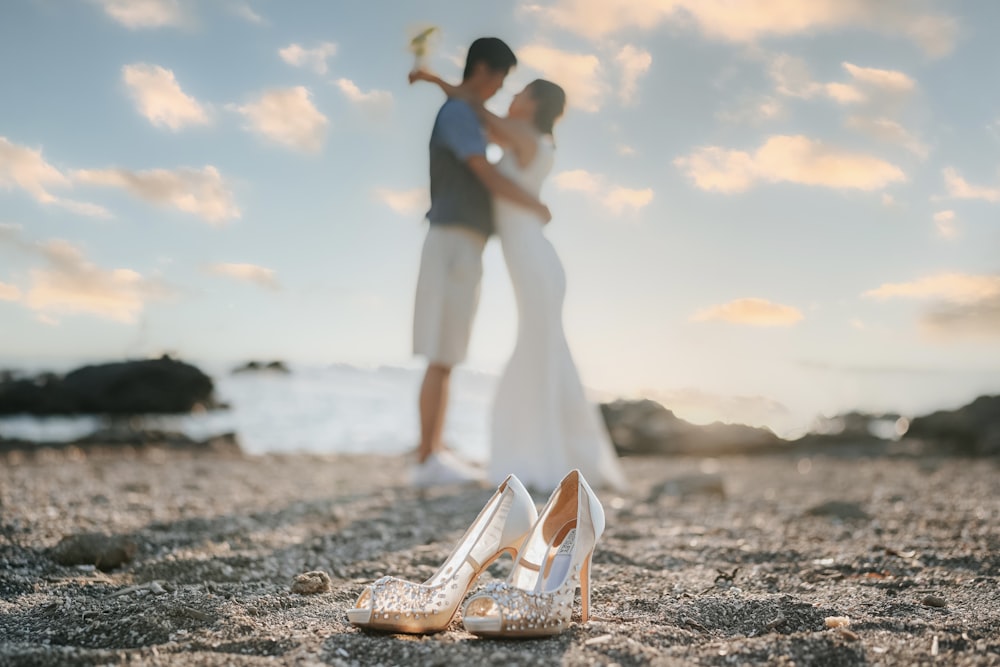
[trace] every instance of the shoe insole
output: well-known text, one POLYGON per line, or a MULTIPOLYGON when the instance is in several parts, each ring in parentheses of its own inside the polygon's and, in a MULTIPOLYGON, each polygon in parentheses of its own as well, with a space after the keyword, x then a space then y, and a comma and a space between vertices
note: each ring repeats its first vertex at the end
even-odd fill
POLYGON ((564 582, 572 565, 576 533, 576 529, 572 528, 564 537, 555 555, 551 558, 544 577, 539 580, 538 591, 543 592, 550 592, 559 588, 564 582))

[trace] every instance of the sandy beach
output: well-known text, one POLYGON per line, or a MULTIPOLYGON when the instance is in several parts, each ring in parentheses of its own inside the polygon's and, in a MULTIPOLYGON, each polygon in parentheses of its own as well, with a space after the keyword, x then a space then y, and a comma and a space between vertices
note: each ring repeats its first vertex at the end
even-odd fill
MULTIPOLYGON (((917 664, 988 665, 1000 663, 1000 467, 996 459, 774 455, 717 458, 627 458, 624 462, 634 488, 625 496, 602 494, 609 526, 594 556, 594 618, 554 638, 526 641, 481 640, 464 632, 456 619, 445 633, 421 637, 362 633, 345 622, 345 613, 363 584, 386 573, 419 580, 431 575, 493 490, 485 488, 437 489, 423 494, 405 487, 406 461, 400 457, 287 455, 262 457, 167 452, 154 447, 136 452, 64 452, 7 459, 0 467, 0 658, 3 665, 266 665, 550 665, 913 665, 917 664), (125 562, 115 567, 76 563, 67 536, 103 532, 125 562), (292 593, 294 577, 314 570, 330 576, 329 591, 312 594, 292 593)), ((489 569, 490 576, 504 576, 510 560, 503 559, 489 569)))

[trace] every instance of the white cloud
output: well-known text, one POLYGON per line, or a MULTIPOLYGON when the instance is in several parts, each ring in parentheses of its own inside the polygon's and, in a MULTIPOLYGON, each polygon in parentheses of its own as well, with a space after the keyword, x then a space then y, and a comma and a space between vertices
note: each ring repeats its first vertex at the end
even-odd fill
POLYGON ((887 193, 883 193, 881 197, 881 201, 884 206, 889 207, 895 205, 895 198, 891 194, 887 193))
POLYGON ((296 43, 291 44, 279 50, 279 54, 283 61, 292 66, 309 68, 322 76, 328 72, 327 60, 337 53, 337 44, 329 42, 324 42, 314 48, 308 49, 296 43))
POLYGON ((558 173, 553 177, 553 181, 558 188, 565 190, 585 192, 591 194, 597 194, 603 189, 602 178, 592 173, 582 169, 577 169, 558 173))
POLYGON ((561 190, 583 193, 601 204, 613 215, 618 216, 628 211, 636 213, 650 203, 654 197, 654 192, 651 188, 637 189, 629 188, 615 184, 610 184, 605 176, 580 169, 557 173, 553 176, 553 183, 561 190))
POLYGON ((916 83, 911 77, 900 71, 858 66, 845 61, 841 65, 851 78, 851 82, 820 82, 813 80, 809 67, 803 59, 785 54, 777 54, 771 61, 768 71, 777 93, 785 96, 806 99, 826 97, 842 105, 869 103, 896 103, 916 90, 916 83))
POLYGON ((833 100, 842 105, 854 104, 862 102, 866 100, 865 94, 854 85, 835 82, 820 85, 820 90, 828 97, 833 100))
POLYGON ((251 8, 247 3, 238 2, 230 5, 231 11, 236 15, 251 23, 262 25, 266 22, 263 17, 251 8))
POLYGON ((639 211, 651 202, 654 197, 654 191, 650 188, 638 189, 632 189, 619 186, 616 186, 611 188, 607 194, 602 198, 602 203, 615 215, 619 215, 623 213, 627 210, 634 212, 639 211))
POLYGON ((122 70, 124 81, 128 86, 140 114, 147 118, 154 126, 167 127, 176 131, 188 125, 200 125, 209 123, 209 117, 205 109, 197 100, 183 92, 177 81, 173 72, 160 66, 139 63, 124 66, 122 70))
POLYGON ((899 123, 890 119, 882 117, 869 117, 856 115, 848 118, 845 123, 847 127, 883 142, 897 145, 902 147, 919 157, 926 158, 929 152, 928 147, 899 123))
POLYGON ((0 301, 18 301, 21 297, 21 290, 15 286, 1 282, 0 283, 0 301))
POLYGON ((325 137, 328 120, 312 103, 310 93, 305 87, 298 86, 291 88, 270 90, 262 94, 258 100, 242 106, 230 105, 228 108, 243 115, 247 121, 246 129, 284 146, 304 152, 317 153, 321 150, 325 137))
POLYGON ((916 82, 907 75, 899 71, 857 66, 845 61, 842 66, 854 79, 861 83, 886 92, 896 94, 909 94, 916 89, 916 82))
POLYGON ((383 113, 391 106, 393 98, 390 92, 381 90, 371 90, 367 92, 363 92, 355 83, 348 79, 344 78, 339 78, 334 83, 341 91, 349 101, 356 105, 366 109, 370 112, 383 113))
POLYGON ((105 219, 109 219, 113 217, 112 213, 105 207, 92 203, 63 199, 59 199, 52 203, 55 205, 83 216, 105 219))
POLYGON ((4 137, 0 137, 0 183, 7 187, 17 186, 30 194, 40 203, 53 203, 57 198, 48 192, 47 187, 68 187, 72 184, 59 170, 44 160, 41 151, 14 144, 4 137))
POLYGON ((179 0, 96 0, 102 7, 107 15, 119 23, 130 29, 147 28, 174 27, 182 25, 186 22, 186 14, 179 0))
POLYGON ((903 298, 919 299, 940 298, 959 303, 971 303, 987 298, 1000 296, 1000 275, 980 275, 957 273, 941 273, 924 277, 914 281, 899 283, 886 283, 874 289, 864 292, 863 296, 876 299, 903 298))
POLYGON ((594 40, 600 40, 629 29, 650 30, 668 21, 695 26, 708 37, 725 41, 747 43, 768 37, 810 34, 820 31, 856 27, 877 30, 884 33, 904 35, 920 45, 929 55, 938 56, 949 53, 957 37, 957 22, 950 16, 922 11, 928 3, 893 0, 878 2, 867 0, 745 0, 632 0, 626 2, 608 2, 604 0, 558 0, 544 7, 533 0, 522 3, 522 8, 541 20, 594 40))
POLYGON ((50 268, 31 271, 32 286, 25 296, 25 304, 33 310, 49 313, 89 313, 122 322, 134 322, 144 306, 143 279, 137 272, 127 269, 104 270, 86 260, 79 249, 64 241, 50 241, 44 245, 43 252, 50 260, 50 268))
POLYGON ((57 315, 80 313, 92 315, 124 323, 134 323, 148 300, 170 297, 170 291, 158 282, 149 280, 131 269, 102 269, 86 258, 80 248, 64 240, 52 240, 44 242, 34 242, 23 239, 19 228, 0 225, 0 242, 12 245, 42 261, 44 266, 29 271, 30 283, 26 289, 17 291, 18 301, 37 313, 43 322, 52 323, 57 315))
POLYGON ((626 156, 632 156, 638 154, 635 148, 627 144, 621 143, 616 146, 616 150, 619 155, 626 156))
POLYGON ((951 210, 945 210, 934 213, 933 218, 940 235, 945 238, 954 238, 957 234, 957 230, 955 226, 955 213, 951 210))
POLYGON ((202 168, 155 169, 135 172, 123 169, 80 170, 73 173, 74 179, 84 184, 121 188, 146 201, 157 205, 168 206, 196 215, 211 223, 220 224, 240 216, 240 212, 236 205, 228 185, 215 167, 209 165, 202 168))
POLYGON ((527 45, 518 50, 518 60, 520 64, 540 72, 542 76, 557 83, 565 89, 569 106, 588 112, 595 112, 600 109, 608 89, 607 84, 603 81, 600 60, 596 55, 573 53, 542 45, 527 45))
POLYGON ((699 311, 692 316, 691 320, 696 322, 717 320, 735 324, 755 326, 790 326, 802 320, 804 315, 797 308, 772 302, 766 299, 758 298, 742 298, 724 304, 712 306, 699 311))
POLYGON ((756 124, 782 117, 785 113, 785 107, 779 99, 770 95, 744 95, 736 101, 734 108, 716 113, 716 117, 723 122, 735 124, 751 123, 756 124))
POLYGON ((963 304, 939 304, 927 310, 921 319, 921 324, 924 330, 930 337, 945 341, 962 341, 966 339, 985 339, 991 342, 1000 340, 1000 295, 995 295, 973 303, 963 304))
POLYGON ((870 190, 880 189, 893 182, 904 181, 906 177, 899 167, 869 155, 846 151, 803 136, 775 135, 752 153, 713 146, 701 148, 689 155, 676 158, 673 163, 688 175, 700 189, 724 192, 742 192, 761 182, 786 182, 835 188, 870 190))
POLYGON ((995 202, 1000 201, 1000 188, 984 186, 977 186, 969 184, 959 173, 954 167, 945 167, 942 172, 949 197, 960 199, 980 199, 991 202, 995 202))
POLYGON ((781 115, 783 110, 780 103, 776 100, 772 98, 765 98, 757 105, 756 112, 759 117, 765 119, 775 118, 781 115))
POLYGON ((628 44, 619 51, 615 59, 621 70, 621 76, 619 92, 619 96, 623 104, 628 105, 634 104, 637 90, 639 78, 648 71, 652 63, 652 55, 647 51, 628 44))
POLYGON ((45 160, 40 149, 34 149, 12 143, 4 137, 0 137, 0 187, 17 188, 25 191, 37 201, 43 204, 59 206, 80 214, 93 217, 106 218, 111 217, 110 211, 96 204, 61 198, 49 192, 50 188, 72 188, 72 181, 58 169, 45 160))
POLYGON ((426 188, 414 188, 406 190, 395 190, 387 188, 376 188, 374 192, 375 196, 393 211, 402 215, 416 215, 426 213, 430 205, 429 194, 426 188))
POLYGON ((212 274, 223 276, 271 290, 280 290, 281 288, 276 278, 274 270, 262 266, 246 263, 215 263, 206 268, 212 274))
POLYGON ((768 73, 774 84, 775 91, 781 95, 798 98, 811 98, 824 91, 823 85, 813 80, 807 64, 803 59, 785 54, 777 54, 769 64, 768 73))
POLYGON ((1000 274, 983 274, 941 273, 902 283, 888 283, 864 293, 865 297, 878 299, 903 298, 931 302, 920 318, 920 326, 929 337, 946 341, 973 338, 1000 339, 1000 274))

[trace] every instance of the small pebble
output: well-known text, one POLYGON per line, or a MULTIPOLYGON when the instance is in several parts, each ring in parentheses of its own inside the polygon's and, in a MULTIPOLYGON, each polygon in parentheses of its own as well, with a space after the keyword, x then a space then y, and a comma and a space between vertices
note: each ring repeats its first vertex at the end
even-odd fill
POLYGON ((850 619, 845 616, 831 616, 825 618, 825 624, 827 628, 845 628, 850 625, 850 619))
POLYGON ((592 645, 601 644, 611 640, 612 636, 611 634, 605 634, 585 640, 584 645, 592 645))
POLYGON ((56 546, 51 549, 51 557, 57 563, 68 566, 92 565, 101 570, 106 571, 114 569, 125 563, 130 562, 137 552, 138 546, 131 538, 124 536, 113 536, 100 533, 82 533, 64 536, 56 546))
POLYGON ((841 637, 848 641, 857 641, 860 639, 859 635, 850 630, 845 627, 842 627, 838 630, 841 637))
POLYGON ((311 571, 296 576, 291 587, 291 592, 304 595, 324 593, 331 591, 331 580, 328 574, 322 571, 311 571))
POLYGON ((929 595, 922 599, 922 604, 926 606, 940 608, 946 607, 947 604, 945 599, 937 596, 929 595))

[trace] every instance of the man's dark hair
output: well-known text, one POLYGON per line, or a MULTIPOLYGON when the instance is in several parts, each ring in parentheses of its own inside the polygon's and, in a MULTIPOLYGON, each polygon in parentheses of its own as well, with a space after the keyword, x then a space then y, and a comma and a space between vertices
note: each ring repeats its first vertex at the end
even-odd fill
POLYGON ((463 77, 463 81, 468 79, 473 73, 477 63, 482 62, 492 71, 506 73, 518 63, 513 52, 507 44, 498 38, 492 37, 484 37, 475 40, 469 47, 463 77))

